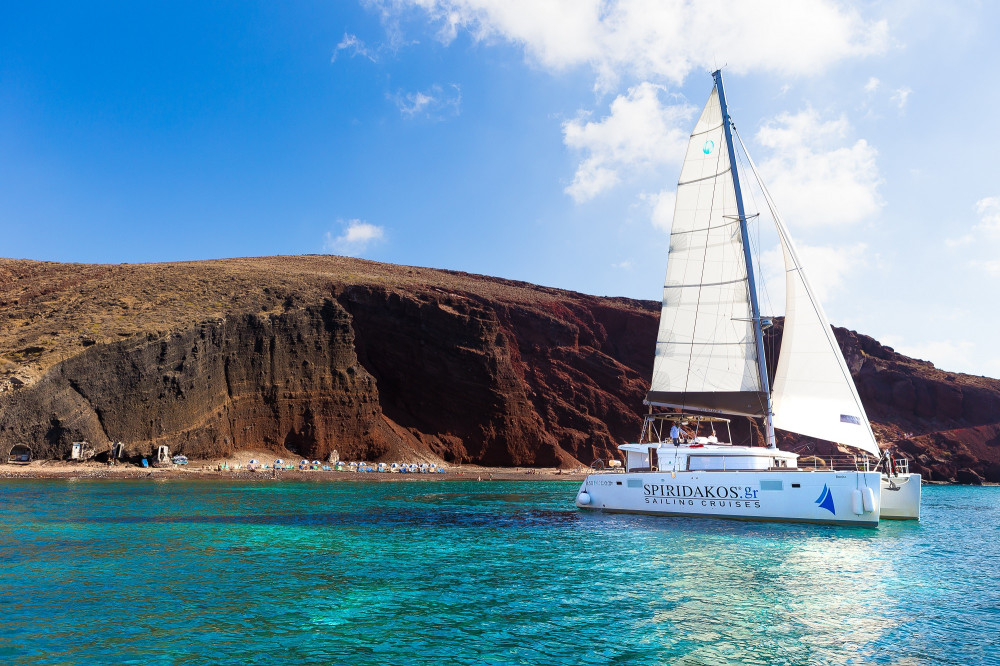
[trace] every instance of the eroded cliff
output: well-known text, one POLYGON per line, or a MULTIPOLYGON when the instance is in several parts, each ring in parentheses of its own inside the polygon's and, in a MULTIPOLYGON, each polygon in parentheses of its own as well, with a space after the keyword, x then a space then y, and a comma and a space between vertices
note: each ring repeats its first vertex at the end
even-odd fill
POLYGON ((0 443, 28 443, 39 457, 65 458, 73 441, 86 440, 102 451, 121 440, 131 455, 147 454, 158 443, 195 457, 223 456, 239 449, 266 449, 314 458, 336 449, 343 457, 440 459, 496 465, 573 465, 609 455, 617 443, 634 436, 654 342, 656 311, 654 304, 594 297, 460 273, 392 266, 338 257, 287 257, 176 264, 103 267, 11 261, 0 263, 0 311, 4 325, 0 351, 0 443))
MULTIPOLYGON (((87 440, 101 452, 121 440, 130 455, 147 455, 157 443, 198 458, 224 456, 246 448, 320 459, 336 448, 344 458, 443 460, 498 465, 570 466, 610 456, 618 443, 635 438, 651 368, 659 310, 658 303, 592 296, 482 276, 325 256, 302 256, 161 264, 107 266, 0 260, 0 445, 28 444, 40 458, 65 458, 73 441, 87 440)), ((935 480, 1000 481, 1000 381, 940 371, 930 364, 905 357, 861 334, 835 329, 877 434, 915 459, 915 468, 935 480)), ((803 452, 830 452, 830 445, 785 434, 781 445, 803 452)), ((767 335, 773 365, 781 335, 781 320, 767 335)), ((737 424, 737 438, 753 437, 744 424, 737 424)))

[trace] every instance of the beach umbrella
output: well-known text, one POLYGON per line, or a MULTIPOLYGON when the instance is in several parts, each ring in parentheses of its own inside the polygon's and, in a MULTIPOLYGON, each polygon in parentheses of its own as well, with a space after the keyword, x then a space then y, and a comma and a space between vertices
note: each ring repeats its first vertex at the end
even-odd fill
POLYGON ((251 459, 249 462, 249 464, 259 464, 259 460, 255 459, 251 459))
POLYGON ((274 462, 274 464, 283 464, 285 460, 281 459, 276 459, 274 462))
POLYGON ((310 464, 308 462, 308 461, 303 459, 303 460, 300 461, 300 465, 310 464))
POLYGON ((320 464, 318 460, 313 460, 311 464, 320 464))

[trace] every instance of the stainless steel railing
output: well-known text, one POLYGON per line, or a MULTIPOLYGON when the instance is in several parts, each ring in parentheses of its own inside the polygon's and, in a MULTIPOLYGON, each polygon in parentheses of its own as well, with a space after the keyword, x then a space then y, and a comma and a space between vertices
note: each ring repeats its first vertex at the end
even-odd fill
MULTIPOLYGON (((878 462, 869 457, 848 455, 828 456, 803 455, 798 458, 798 469, 872 471, 880 471, 885 472, 890 464, 889 459, 878 462)), ((897 475, 909 473, 909 459, 892 457, 891 462, 892 472, 897 475)))

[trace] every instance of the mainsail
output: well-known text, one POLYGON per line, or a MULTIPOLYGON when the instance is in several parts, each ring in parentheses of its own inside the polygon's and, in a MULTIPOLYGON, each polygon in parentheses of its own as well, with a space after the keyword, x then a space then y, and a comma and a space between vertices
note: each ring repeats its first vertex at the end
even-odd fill
POLYGON ((693 131, 678 184, 651 389, 647 396, 648 403, 689 409, 761 416, 767 414, 767 397, 761 385, 747 273, 737 203, 718 92, 715 87, 693 131))

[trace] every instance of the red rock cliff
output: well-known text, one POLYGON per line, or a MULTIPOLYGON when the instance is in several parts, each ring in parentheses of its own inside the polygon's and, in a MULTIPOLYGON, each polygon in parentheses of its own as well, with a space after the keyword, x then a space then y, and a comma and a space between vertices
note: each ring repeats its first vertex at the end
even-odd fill
MULTIPOLYGON (((590 296, 488 277, 334 257, 304 256, 111 266, 0 260, 0 446, 28 443, 39 457, 66 458, 72 441, 86 439, 102 451, 121 440, 131 455, 147 455, 156 443, 195 457, 222 456, 240 449, 266 449, 319 459, 335 448, 346 458, 439 459, 497 465, 576 465, 612 455, 617 444, 636 437, 652 362, 659 308, 658 303, 590 296)), ((915 467, 932 479, 1000 480, 1000 381, 940 371, 928 363, 906 358, 866 336, 838 328, 836 333, 878 435, 915 459, 915 467)), ((802 451, 830 452, 830 445, 786 435, 782 445, 802 451)), ((780 344, 781 321, 768 335, 771 352, 780 344)))
POLYGON ((237 449, 262 448, 313 458, 337 449, 346 458, 438 458, 494 465, 573 465, 609 455, 618 443, 635 436, 654 344, 657 309, 652 303, 595 297, 461 273, 394 266, 337 257, 291 257, 112 267, 9 261, 0 262, 0 345, 0 443, 28 443, 40 457, 66 457, 72 441, 87 439, 101 451, 121 440, 132 455, 148 454, 155 444, 168 443, 172 451, 199 457, 226 455, 237 449))

